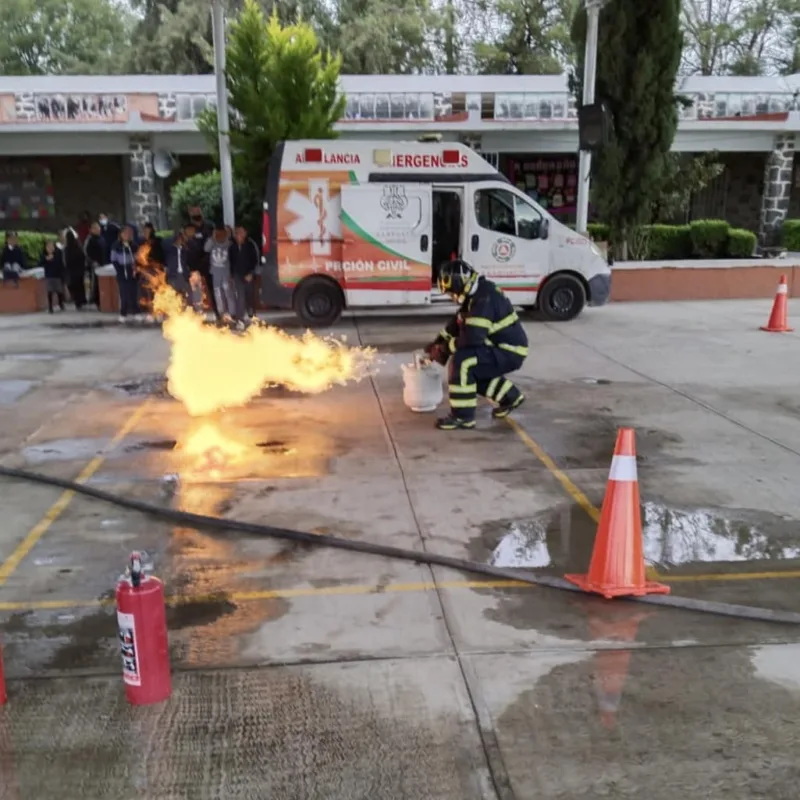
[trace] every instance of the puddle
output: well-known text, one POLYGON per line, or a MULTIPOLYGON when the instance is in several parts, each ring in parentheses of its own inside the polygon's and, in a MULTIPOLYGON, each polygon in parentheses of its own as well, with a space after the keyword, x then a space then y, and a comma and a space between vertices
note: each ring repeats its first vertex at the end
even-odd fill
POLYGON ((665 566, 674 566, 702 562, 744 562, 766 560, 783 560, 800 558, 800 533, 796 521, 764 512, 742 511, 734 517, 725 516, 722 510, 697 509, 693 510, 671 508, 651 502, 643 503, 643 534, 645 560, 665 566))
POLYGON ((35 385, 35 381, 23 380, 0 380, 0 405, 5 405, 13 403, 25 394, 35 385))
POLYGON ((63 460, 89 460, 102 452, 109 444, 109 439, 77 438, 67 438, 24 447, 22 453, 26 460, 35 464, 63 460))
MULTIPOLYGON (((745 562, 800 560, 800 530, 795 520, 765 512, 721 509, 683 509, 647 501, 642 507, 643 550, 646 562, 660 568, 669 568, 701 563, 740 564, 745 562)), ((499 567, 536 569, 561 572, 585 570, 590 558, 596 534, 596 525, 583 510, 576 506, 564 505, 531 518, 492 522, 484 525, 481 535, 470 542, 470 557, 499 567)))
POLYGON ((211 625, 224 616, 234 613, 238 607, 223 595, 218 598, 214 597, 198 602, 184 603, 168 606, 166 612, 168 630, 178 630, 190 627, 199 627, 211 625))
POLYGON ((176 446, 178 441, 169 439, 164 440, 146 441, 131 444, 124 448, 126 452, 135 452, 143 450, 157 450, 172 451, 176 446))
POLYGON ((612 381, 608 379, 587 377, 577 379, 577 382, 588 384, 597 385, 608 385, 612 384, 612 381))
POLYGON ((72 354, 65 354, 50 352, 31 352, 27 353, 10 353, 0 354, 0 360, 19 361, 25 362, 32 361, 41 361, 56 360, 72 354))
POLYGON ((770 681, 796 693, 800 694, 800 671, 797 666, 800 659, 800 644, 786 644, 785 645, 767 646, 758 647, 753 650, 752 661, 757 677, 770 681))
POLYGON ((167 388, 167 380, 164 375, 159 374, 144 377, 140 379, 112 384, 107 388, 135 397, 143 397, 152 396, 162 398, 170 397, 167 388))

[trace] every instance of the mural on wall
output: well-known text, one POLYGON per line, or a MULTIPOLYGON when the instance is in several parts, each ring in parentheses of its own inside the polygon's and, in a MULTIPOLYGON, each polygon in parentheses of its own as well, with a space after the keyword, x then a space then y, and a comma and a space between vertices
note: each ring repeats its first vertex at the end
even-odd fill
POLYGON ((509 178, 515 185, 552 214, 558 217, 567 217, 576 211, 578 176, 578 158, 571 156, 549 156, 529 159, 511 159, 509 165, 510 173, 509 178))
POLYGON ((4 164, 0 163, 0 220, 20 220, 43 219, 53 217, 55 213, 52 176, 49 167, 35 163, 22 163, 4 164))
POLYGON ((114 122, 127 120, 127 98, 122 95, 59 94, 60 93, 18 96, 17 109, 17 119, 26 119, 41 122, 114 122))

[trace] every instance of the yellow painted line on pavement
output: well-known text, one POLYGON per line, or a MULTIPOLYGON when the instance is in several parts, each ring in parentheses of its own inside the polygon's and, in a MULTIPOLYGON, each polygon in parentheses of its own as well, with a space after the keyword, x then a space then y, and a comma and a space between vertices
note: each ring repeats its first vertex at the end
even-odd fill
MULTIPOLYGON (((509 580, 497 580, 493 581, 468 581, 422 582, 382 585, 358 584, 315 588, 305 587, 286 589, 192 595, 179 595, 167 596, 166 605, 175 606, 229 601, 234 603, 293 598, 368 595, 377 595, 395 593, 411 593, 433 591, 440 589, 521 588, 536 588, 526 582, 509 580)), ((93 608, 110 607, 115 604, 115 598, 106 598, 91 600, 76 600, 66 599, 60 600, 0 602, 0 612, 7 612, 41 610, 65 610, 75 608, 93 608)))
MULTIPOLYGON (((600 511, 574 483, 564 471, 559 468, 543 448, 513 419, 507 416, 506 420, 520 439, 540 462, 562 486, 568 495, 598 524, 600 518, 600 511)), ((647 579, 668 583, 683 582, 765 580, 795 578, 800 577, 800 571, 779 571, 697 574, 673 575, 660 573, 651 566, 647 566, 647 579)))
MULTIPOLYGON (((0 588, 4 585, 23 560, 70 504, 75 495, 74 490, 66 490, 51 507, 40 521, 34 526, 0 567, 0 588)), ((84 483, 90 479, 102 465, 110 452, 121 440, 131 432, 141 419, 150 401, 149 397, 134 410, 125 423, 118 431, 107 446, 85 466, 76 479, 76 483, 84 483)))

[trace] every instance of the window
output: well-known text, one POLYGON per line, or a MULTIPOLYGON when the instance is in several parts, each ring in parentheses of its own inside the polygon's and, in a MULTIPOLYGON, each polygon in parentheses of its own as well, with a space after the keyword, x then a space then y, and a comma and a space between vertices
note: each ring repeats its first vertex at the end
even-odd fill
POLYGON ((478 223, 482 228, 501 234, 532 240, 538 238, 541 225, 541 214, 531 205, 507 190, 492 189, 490 190, 478 190, 475 194, 475 212, 478 223))

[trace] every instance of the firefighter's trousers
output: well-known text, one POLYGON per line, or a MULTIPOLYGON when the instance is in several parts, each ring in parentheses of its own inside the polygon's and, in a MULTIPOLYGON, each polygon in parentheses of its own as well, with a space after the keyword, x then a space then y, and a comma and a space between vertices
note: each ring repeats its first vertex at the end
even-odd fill
POLYGON ((515 401, 520 394, 520 390, 504 376, 519 369, 523 365, 524 357, 497 347, 464 348, 457 350, 452 356, 449 366, 449 399, 452 412, 461 419, 474 419, 477 406, 477 396, 480 395, 498 404, 509 404, 515 401))

